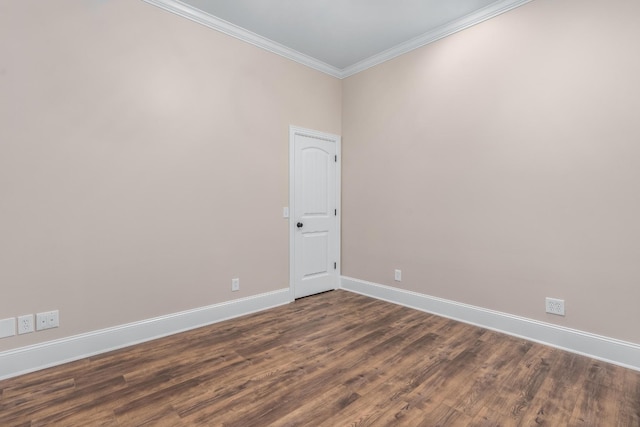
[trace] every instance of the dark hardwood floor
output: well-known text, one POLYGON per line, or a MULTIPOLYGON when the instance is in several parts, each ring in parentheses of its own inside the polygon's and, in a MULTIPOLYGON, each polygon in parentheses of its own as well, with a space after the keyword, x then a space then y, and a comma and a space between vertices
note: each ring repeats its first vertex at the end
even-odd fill
POLYGON ((469 325, 343 291, 335 291, 295 301, 296 303, 0 382, 0 426, 278 426, 531 426, 640 426, 640 373, 469 325))

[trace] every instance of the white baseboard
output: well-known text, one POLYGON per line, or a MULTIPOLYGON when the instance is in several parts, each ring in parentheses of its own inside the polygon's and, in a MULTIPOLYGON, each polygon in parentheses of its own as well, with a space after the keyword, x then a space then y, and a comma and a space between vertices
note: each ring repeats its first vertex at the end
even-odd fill
POLYGON ((640 345, 534 320, 426 295, 343 276, 341 280, 341 288, 345 290, 427 312, 477 326, 515 336, 628 368, 640 371, 640 345))
POLYGON ((290 302, 289 288, 200 308, 172 314, 56 340, 7 351, 0 352, 0 380, 69 362, 102 353, 166 336, 240 316, 286 304, 290 302))
MULTIPOLYGON (((20 375, 151 340, 289 303, 289 288, 276 291, 146 320, 7 351, 0 352, 0 380, 20 375)), ((640 371, 640 345, 478 307, 343 276, 341 282, 342 289, 464 322, 533 341, 632 369, 640 371)))

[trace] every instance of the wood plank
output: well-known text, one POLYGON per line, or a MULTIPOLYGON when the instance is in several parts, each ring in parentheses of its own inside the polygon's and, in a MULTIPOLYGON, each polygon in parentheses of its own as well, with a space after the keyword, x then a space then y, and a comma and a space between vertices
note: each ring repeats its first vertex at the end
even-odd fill
POLYGON ((334 426, 338 425, 461 426, 582 425, 640 426, 640 373, 433 315, 343 291, 335 291, 299 300, 295 303, 0 382, 0 426, 78 425, 89 426, 265 426, 334 426))

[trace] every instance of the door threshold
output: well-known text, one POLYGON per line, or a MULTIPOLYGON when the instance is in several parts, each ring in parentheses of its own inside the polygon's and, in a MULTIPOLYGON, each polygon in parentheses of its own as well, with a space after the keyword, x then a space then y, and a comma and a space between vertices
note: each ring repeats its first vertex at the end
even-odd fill
POLYGON ((296 297, 294 301, 302 300, 303 299, 312 297, 328 293, 335 291, 335 289, 330 290, 324 291, 317 293, 297 298, 296 297))

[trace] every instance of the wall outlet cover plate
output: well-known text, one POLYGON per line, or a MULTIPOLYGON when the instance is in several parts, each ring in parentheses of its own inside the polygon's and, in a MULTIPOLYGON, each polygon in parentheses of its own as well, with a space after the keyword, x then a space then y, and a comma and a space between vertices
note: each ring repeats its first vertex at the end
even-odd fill
POLYGON ((10 337, 16 335, 16 322, 15 318, 9 318, 0 320, 0 338, 10 337))

